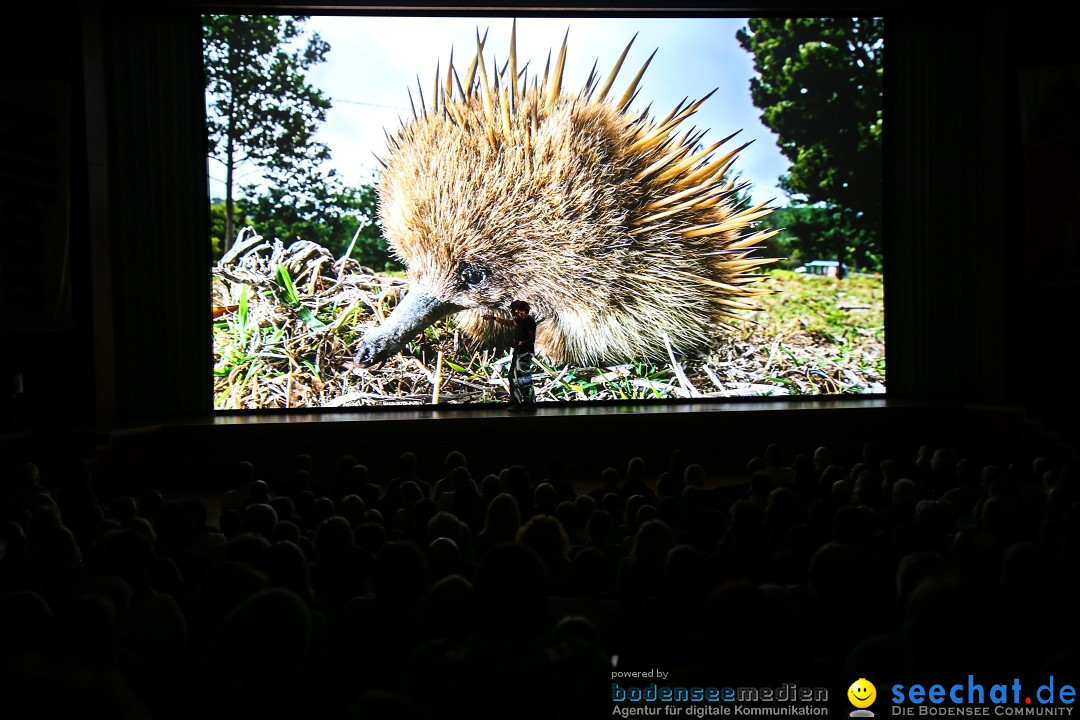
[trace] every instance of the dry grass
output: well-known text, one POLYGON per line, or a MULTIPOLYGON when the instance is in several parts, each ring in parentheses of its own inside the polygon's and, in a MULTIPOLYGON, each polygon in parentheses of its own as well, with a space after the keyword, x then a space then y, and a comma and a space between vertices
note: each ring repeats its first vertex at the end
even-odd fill
MULTIPOLYGON (((507 398, 508 354, 471 345, 462 338, 449 319, 438 322, 409 344, 409 350, 371 369, 355 367, 352 361, 359 338, 387 316, 406 289, 405 279, 371 271, 350 260, 341 263, 318 245, 301 241, 287 247, 248 232, 214 269, 214 407, 226 410, 476 403, 502 402, 507 398)), ((734 336, 707 355, 671 357, 668 363, 635 363, 599 368, 552 366, 540 360, 533 380, 538 402, 607 401, 884 392, 883 302, 880 277, 852 276, 842 281, 773 270, 763 282, 778 292, 765 298, 761 308, 734 336)))

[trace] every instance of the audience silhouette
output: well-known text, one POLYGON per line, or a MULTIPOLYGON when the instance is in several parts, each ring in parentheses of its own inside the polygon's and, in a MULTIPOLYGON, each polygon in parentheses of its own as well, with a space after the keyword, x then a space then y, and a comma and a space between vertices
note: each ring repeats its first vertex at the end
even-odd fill
POLYGON ((640 457, 612 458, 598 475, 572 470, 573 484, 521 465, 481 469, 456 450, 443 457, 437 483, 421 479, 422 454, 407 452, 395 458, 328 457, 323 473, 313 454, 297 453, 277 473, 267 473, 253 460, 236 463, 219 493, 180 495, 149 487, 129 496, 85 466, 55 479, 30 462, 6 471, 0 483, 0 625, 4 666, 0 703, 2 717, 107 716, 120 718, 259 717, 397 718, 607 716, 612 668, 666 668, 672 683, 814 684, 840 695, 852 677, 890 677, 899 682, 971 672, 1000 677, 1076 672, 1080 630, 1071 613, 1077 602, 1080 495, 1075 465, 1037 457, 1007 464, 985 462, 951 447, 925 445, 898 456, 871 442, 850 463, 827 445, 793 450, 772 442, 736 476, 717 476, 683 449, 671 451, 670 462, 652 468, 640 457), (389 478, 368 469, 392 467, 389 478))

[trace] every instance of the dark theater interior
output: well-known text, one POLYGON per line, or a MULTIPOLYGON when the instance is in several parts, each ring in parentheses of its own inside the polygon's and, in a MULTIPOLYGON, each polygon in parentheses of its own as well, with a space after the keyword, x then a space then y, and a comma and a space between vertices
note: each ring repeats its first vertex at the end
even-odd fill
POLYGON ((855 681, 876 685, 873 714, 1070 714, 1080 678, 1078 389, 1071 366, 1080 256, 1075 208, 1080 200, 1080 72, 1073 24, 1037 6, 821 3, 500 5, 173 1, 137 5, 81 0, 68 5, 17 3, 5 9, 1 284, 5 319, 0 360, 0 718, 284 718, 397 719, 852 714, 855 681), (883 204, 888 382, 885 394, 542 406, 527 416, 481 406, 221 413, 211 407, 207 301, 210 295, 201 15, 220 12, 496 14, 881 15, 886 29, 883 204))

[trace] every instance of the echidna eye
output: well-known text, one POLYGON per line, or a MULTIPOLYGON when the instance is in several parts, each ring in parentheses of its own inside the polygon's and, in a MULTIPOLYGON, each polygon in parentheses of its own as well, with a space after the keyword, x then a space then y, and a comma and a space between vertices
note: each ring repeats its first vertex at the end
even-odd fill
POLYGON ((482 283, 486 279, 487 275, 484 269, 478 266, 472 265, 466 265, 461 271, 461 278, 464 283, 469 286, 476 286, 482 283))

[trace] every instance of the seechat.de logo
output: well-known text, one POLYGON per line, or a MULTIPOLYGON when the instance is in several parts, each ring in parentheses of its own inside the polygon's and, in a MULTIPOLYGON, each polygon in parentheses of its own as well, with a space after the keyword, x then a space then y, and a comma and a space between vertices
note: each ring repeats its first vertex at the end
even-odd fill
POLYGON ((1013 677, 1011 681, 985 685, 969 673, 966 682, 958 682, 952 685, 934 684, 928 687, 921 684, 904 685, 898 684, 892 686, 892 715, 907 716, 1068 716, 1073 714, 1071 706, 1076 702, 1076 686, 1064 683, 1052 675, 1032 692, 1030 685, 1025 689, 1019 678, 1013 677))
POLYGON ((876 688, 872 683, 864 678, 860 678, 851 684, 848 689, 847 694, 849 701, 856 709, 850 713, 850 717, 874 717, 874 713, 868 709, 874 702, 876 698, 876 688))

